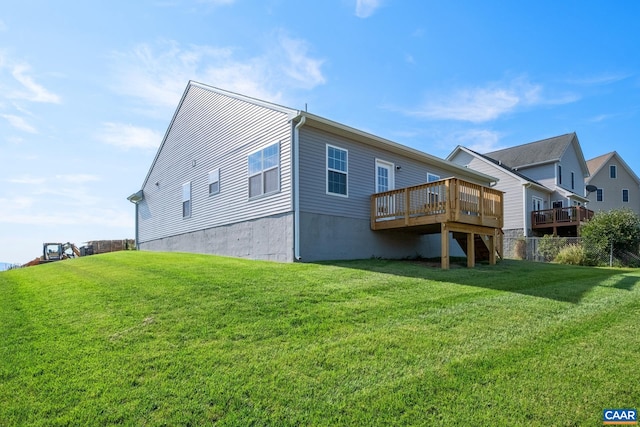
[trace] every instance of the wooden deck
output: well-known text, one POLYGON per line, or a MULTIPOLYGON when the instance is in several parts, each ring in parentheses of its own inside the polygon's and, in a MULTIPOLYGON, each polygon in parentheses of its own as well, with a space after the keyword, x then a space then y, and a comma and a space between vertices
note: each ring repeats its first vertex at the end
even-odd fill
POLYGON ((570 228, 575 230, 575 235, 579 235, 579 227, 593 217, 594 212, 581 206, 574 206, 570 207, 556 208, 531 212, 531 219, 532 229, 537 230, 545 229, 549 230, 553 230, 553 234, 557 235, 563 229, 570 228))
POLYGON ((442 233, 442 268, 448 268, 449 264, 449 232, 467 234, 469 243, 462 246, 467 252, 468 265, 472 267, 475 262, 474 247, 475 235, 486 236, 481 240, 487 243, 490 263, 495 263, 495 255, 500 249, 503 221, 503 192, 456 178, 449 178, 433 182, 375 194, 371 195, 371 229, 375 231, 396 229, 424 234, 442 233))

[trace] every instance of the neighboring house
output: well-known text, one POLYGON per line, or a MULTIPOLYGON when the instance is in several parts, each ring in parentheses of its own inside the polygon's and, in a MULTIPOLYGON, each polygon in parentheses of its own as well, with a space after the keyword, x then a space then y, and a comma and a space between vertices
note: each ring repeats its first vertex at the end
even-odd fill
POLYGON ((141 189, 127 198, 136 205, 136 242, 142 250, 181 251, 283 261, 308 261, 381 257, 390 258, 443 256, 443 268, 448 266, 449 249, 454 237, 468 254, 471 266, 484 246, 489 248, 489 260, 495 261, 496 246, 502 221, 502 193, 491 188, 495 178, 393 142, 315 115, 193 82, 189 82, 141 189))
POLYGON ((480 172, 497 177, 499 181, 496 188, 504 192, 504 209, 505 217, 503 230, 507 238, 525 237, 552 234, 564 236, 575 236, 579 234, 579 226, 592 214, 582 206, 589 201, 583 196, 585 189, 585 179, 590 175, 576 134, 571 133, 484 154, 459 146, 448 156, 447 160, 480 172))
POLYGON ((596 191, 589 192, 587 196, 589 200, 589 208, 594 211, 608 211, 613 209, 628 208, 640 215, 640 179, 622 158, 618 153, 614 151, 586 161, 591 175, 585 183, 598 187, 596 191))

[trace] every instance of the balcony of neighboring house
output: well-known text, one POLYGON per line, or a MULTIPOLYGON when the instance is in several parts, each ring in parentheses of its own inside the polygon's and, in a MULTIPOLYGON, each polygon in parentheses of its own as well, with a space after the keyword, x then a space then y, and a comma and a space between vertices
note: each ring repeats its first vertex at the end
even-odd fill
POLYGON ((594 216, 594 212, 582 206, 573 206, 571 207, 562 207, 550 209, 533 211, 531 214, 531 222, 533 231, 538 234, 551 234, 559 236, 572 237, 576 237, 580 235, 580 227, 594 216))
POLYGON ((371 197, 371 229, 375 231, 390 230, 398 230, 423 234, 441 234, 442 268, 449 268, 449 232, 456 239, 467 256, 467 265, 472 267, 476 260, 488 259, 491 265, 496 262, 496 256, 502 255, 503 195, 501 191, 455 178, 448 178, 433 182, 374 194, 371 197))

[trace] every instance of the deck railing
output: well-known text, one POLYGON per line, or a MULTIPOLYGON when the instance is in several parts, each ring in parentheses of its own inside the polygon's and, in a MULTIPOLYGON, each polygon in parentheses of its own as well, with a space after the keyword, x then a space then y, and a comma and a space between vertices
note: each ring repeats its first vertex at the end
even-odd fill
POLYGON ((371 195, 371 226, 373 230, 432 224, 451 221, 497 228, 503 228, 503 193, 495 189, 468 182, 457 178, 450 178, 437 181, 371 195))
POLYGON ((589 220, 593 217, 594 212, 581 206, 573 206, 571 207, 555 208, 551 209, 534 211, 531 214, 532 222, 532 228, 546 228, 556 226, 567 226, 578 225, 589 220))

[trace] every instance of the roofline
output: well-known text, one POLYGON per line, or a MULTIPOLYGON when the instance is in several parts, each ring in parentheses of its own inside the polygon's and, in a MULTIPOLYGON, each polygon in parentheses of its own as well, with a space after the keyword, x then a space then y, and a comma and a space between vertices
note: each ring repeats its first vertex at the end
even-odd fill
POLYGON ((299 111, 297 116, 293 118, 293 121, 299 121, 301 117, 305 117, 307 126, 310 122, 316 122, 332 128, 335 128, 354 136, 362 142, 370 144, 370 140, 379 144, 383 147, 396 153, 425 161, 438 164, 442 168, 453 172, 477 177, 477 179, 487 181, 491 183, 496 183, 500 180, 495 177, 479 172, 469 168, 463 167, 449 161, 410 147, 343 124, 311 113, 299 111))
POLYGON ((524 185, 529 184, 537 187, 552 194, 553 190, 533 180, 523 178, 514 173, 502 164, 497 164, 487 159, 485 156, 463 146, 459 145, 445 158, 449 161, 451 161, 450 158, 458 151, 462 150, 484 162, 494 167, 500 168, 506 173, 518 180, 524 185))
POLYGON ((141 187, 142 190, 147 184, 152 170, 157 161, 160 154, 190 88, 194 86, 226 96, 247 102, 287 114, 290 121, 297 121, 304 116, 309 120, 352 134, 364 142, 374 141, 392 151, 438 164, 444 169, 474 177, 479 180, 485 181, 495 184, 499 179, 467 168, 461 167, 445 160, 418 150, 394 142, 386 139, 316 115, 262 100, 222 89, 191 80, 189 80, 164 135, 141 187))
POLYGON ((195 81, 190 80, 187 87, 194 86, 223 95, 247 102, 284 113, 289 115, 293 118, 299 114, 298 110, 287 107, 271 102, 256 98, 230 91, 195 81))
POLYGON ((161 152, 169 133, 173 126, 176 119, 177 115, 180 110, 190 88, 193 86, 229 97, 247 102, 287 114, 290 120, 291 119, 299 114, 299 111, 285 107, 280 105, 244 95, 222 89, 201 83, 193 80, 189 80, 170 122, 163 137, 146 176, 141 187, 144 188, 147 184, 152 170, 161 152))
POLYGON ((639 186, 640 184, 640 179, 634 171, 629 166, 619 154, 616 150, 612 151, 612 152, 595 157, 589 161, 597 159, 599 157, 605 157, 605 159, 599 167, 588 177, 587 182, 590 182, 592 178, 596 176, 604 167, 606 163, 610 161, 615 155, 620 162, 627 170, 632 177, 639 186))

